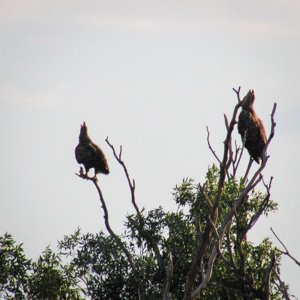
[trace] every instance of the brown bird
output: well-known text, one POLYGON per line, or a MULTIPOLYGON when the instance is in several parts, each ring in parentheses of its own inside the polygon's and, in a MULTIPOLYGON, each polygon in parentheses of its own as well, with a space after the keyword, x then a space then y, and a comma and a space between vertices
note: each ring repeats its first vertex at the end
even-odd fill
POLYGON ((95 178, 98 173, 109 174, 109 169, 107 161, 105 156, 102 150, 95 144, 92 141, 88 135, 87 131, 87 127, 84 121, 81 126, 79 138, 79 143, 75 149, 75 156, 78 163, 84 165, 86 173, 85 175, 87 176, 89 169, 94 168, 95 174, 95 178))
POLYGON ((263 123, 254 110, 253 104, 255 99, 254 91, 250 89, 245 97, 242 102, 242 110, 239 115, 238 126, 238 131, 241 135, 242 140, 245 147, 248 151, 251 157, 260 165, 263 155, 263 150, 266 144, 267 140, 265 131, 263 123))

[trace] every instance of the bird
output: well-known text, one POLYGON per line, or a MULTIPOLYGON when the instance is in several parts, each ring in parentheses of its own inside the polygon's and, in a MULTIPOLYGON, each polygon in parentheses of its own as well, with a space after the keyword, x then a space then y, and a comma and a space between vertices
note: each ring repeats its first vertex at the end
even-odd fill
MULTIPOLYGON (((91 139, 88 134, 88 130, 85 122, 82 123, 80 130, 79 139, 79 143, 75 149, 75 157, 78 163, 84 165, 86 173, 82 175, 86 177, 88 176, 88 173, 91 168, 94 168, 95 176, 94 174, 95 179, 98 173, 109 174, 109 167, 105 156, 103 151, 101 150, 99 146, 94 143, 91 139)), ((81 172, 82 174, 82 167, 81 172)))
POLYGON ((238 122, 238 131, 241 136, 243 144, 248 151, 250 156, 259 164, 260 164, 263 158, 263 154, 264 148, 267 142, 266 134, 264 126, 262 120, 258 116, 255 111, 253 106, 255 98, 254 91, 250 89, 249 91, 242 101, 242 109, 239 115, 238 122))

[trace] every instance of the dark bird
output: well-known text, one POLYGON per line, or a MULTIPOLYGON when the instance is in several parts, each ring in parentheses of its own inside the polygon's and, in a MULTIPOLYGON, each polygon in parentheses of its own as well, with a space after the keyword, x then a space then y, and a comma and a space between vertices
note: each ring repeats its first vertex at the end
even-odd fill
POLYGON ((75 149, 75 156, 78 163, 84 165, 86 173, 85 175, 87 176, 89 169, 94 168, 95 176, 99 173, 109 174, 109 169, 107 161, 105 156, 102 150, 95 144, 92 141, 88 135, 87 131, 87 127, 84 121, 81 127, 79 137, 79 143, 75 149))
POLYGON ((248 151, 250 155, 259 165, 261 161, 263 156, 263 151, 267 141, 266 135, 263 123, 254 110, 253 104, 255 99, 254 91, 250 89, 245 97, 242 102, 242 110, 239 115, 238 126, 238 132, 240 133, 243 143, 245 147, 248 151))

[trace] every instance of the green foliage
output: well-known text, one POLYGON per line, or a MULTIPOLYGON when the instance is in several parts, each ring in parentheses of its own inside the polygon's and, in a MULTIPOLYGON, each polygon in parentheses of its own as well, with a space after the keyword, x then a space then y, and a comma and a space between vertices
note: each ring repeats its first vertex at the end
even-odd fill
POLYGON ((73 279, 72 273, 70 268, 66 265, 62 264, 60 256, 57 254, 53 253, 51 249, 48 246, 43 253, 39 258, 38 261, 32 264, 32 274, 28 276, 29 288, 29 295, 30 299, 75 299, 73 300, 81 299, 78 289, 74 288, 77 283, 77 279, 73 279))
POLYGON ((76 273, 76 277, 85 285, 85 295, 95 299, 137 299, 137 285, 135 275, 130 267, 124 254, 112 237, 103 235, 103 233, 95 234, 88 233, 81 236, 79 229, 72 236, 66 237, 59 244, 60 251, 71 260, 70 265, 76 273))
MULTIPOLYGON (((183 299, 186 280, 194 254, 205 230, 213 201, 218 190, 219 170, 215 165, 208 170, 204 184, 195 183, 192 179, 187 178, 179 185, 174 188, 173 198, 179 209, 175 212, 165 212, 161 207, 147 212, 143 211, 139 214, 129 215, 125 224, 126 230, 121 237, 132 256, 136 269, 133 269, 123 251, 112 236, 107 236, 103 233, 95 234, 81 234, 79 229, 59 243, 59 253, 53 253, 48 246, 36 263, 25 258, 21 245, 17 247, 9 234, 1 238, 0 267, 0 293, 8 299, 126 299, 130 300, 138 299, 138 285, 142 282, 147 299, 161 299, 166 277, 166 273, 171 259, 173 268, 169 291, 172 299, 183 299)), ((263 297, 266 274, 274 256, 275 262, 270 278, 271 299, 281 299, 282 295, 275 283, 275 272, 279 274, 280 254, 267 239, 256 245, 247 240, 247 233, 261 215, 269 213, 277 209, 277 204, 269 199, 269 195, 256 191, 251 191, 241 206, 237 207, 231 222, 226 226, 223 239, 219 245, 219 254, 216 259, 210 281, 201 294, 201 299, 251 299, 263 297)), ((222 225, 222 221, 246 187, 244 181, 229 176, 223 187, 217 218, 214 225, 217 231, 222 225)), ((207 267, 209 255, 219 239, 214 231, 202 260, 203 265, 207 267)), ((192 288, 196 288, 203 278, 199 271, 192 288)))
POLYGON ((6 233, 4 236, 0 236, 0 298, 11 299, 25 299, 24 295, 27 290, 27 280, 26 275, 28 271, 31 267, 31 261, 25 258, 24 251, 21 244, 17 246, 11 235, 6 233))
POLYGON ((49 299, 53 300, 58 299, 72 299, 77 300, 81 299, 77 283, 77 279, 72 277, 72 273, 67 264, 62 264, 59 255, 53 253, 48 246, 36 263, 26 259, 22 245, 17 245, 10 234, 6 234, 0 237, 0 299, 49 299))

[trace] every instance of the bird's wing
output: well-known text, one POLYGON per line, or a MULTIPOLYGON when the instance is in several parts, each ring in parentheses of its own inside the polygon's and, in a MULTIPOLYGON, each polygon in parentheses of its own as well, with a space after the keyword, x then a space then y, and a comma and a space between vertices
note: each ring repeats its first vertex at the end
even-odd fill
POLYGON ((97 149, 97 145, 93 144, 94 143, 89 143, 86 147, 86 154, 91 157, 96 157, 98 152, 97 149))
POLYGON ((94 144, 93 145, 96 150, 98 161, 102 166, 102 167, 108 171, 109 169, 107 160, 104 153, 99 146, 98 146, 94 144))
POLYGON ((267 139, 265 129, 263 123, 261 119, 257 117, 257 129, 259 133, 260 137, 264 144, 268 143, 267 142, 267 139))
POLYGON ((84 150, 83 152, 82 145, 80 144, 78 144, 75 149, 75 157, 78 163, 81 164, 83 161, 83 156, 84 150))
POLYGON ((242 110, 240 114, 239 113, 238 127, 238 131, 242 138, 244 144, 245 133, 249 128, 249 116, 247 112, 243 110, 242 110))
POLYGON ((97 150, 95 146, 90 143, 88 144, 79 144, 75 149, 75 156, 78 163, 85 163, 87 160, 94 159, 97 157, 97 150))

